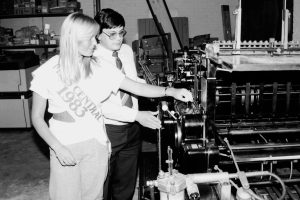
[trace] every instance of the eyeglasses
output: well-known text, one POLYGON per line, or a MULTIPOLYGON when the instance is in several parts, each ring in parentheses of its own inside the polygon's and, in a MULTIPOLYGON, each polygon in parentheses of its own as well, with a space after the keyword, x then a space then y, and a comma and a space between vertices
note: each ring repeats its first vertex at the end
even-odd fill
POLYGON ((110 38, 109 39, 113 40, 117 38, 117 35, 119 35, 119 37, 124 37, 126 35, 127 31, 125 30, 121 30, 119 33, 115 32, 109 33, 110 34, 103 32, 105 31, 101 31, 110 38))

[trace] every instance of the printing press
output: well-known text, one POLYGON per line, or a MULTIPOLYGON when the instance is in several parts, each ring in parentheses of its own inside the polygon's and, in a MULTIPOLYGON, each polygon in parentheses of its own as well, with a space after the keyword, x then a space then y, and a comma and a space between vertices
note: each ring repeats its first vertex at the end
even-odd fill
POLYGON ((186 51, 174 58, 175 68, 173 73, 166 74, 165 80, 159 83, 169 86, 186 87, 194 94, 194 103, 185 103, 167 99, 161 102, 159 108, 159 115, 164 127, 158 131, 158 172, 157 179, 146 181, 150 195, 148 199, 157 199, 154 188, 158 189, 159 199, 250 199, 300 199, 300 174, 299 170, 300 148, 300 117, 300 59, 299 42, 289 42, 287 49, 282 48, 282 44, 276 41, 262 42, 242 42, 240 49, 234 49, 234 42, 217 42, 206 45, 205 49, 186 51))
MULTIPOLYGON (((269 200, 296 200, 300 199, 300 61, 300 42, 288 41, 288 24, 289 12, 286 8, 286 1, 284 1, 282 20, 281 41, 276 41, 273 37, 268 41, 241 41, 241 0, 239 0, 239 7, 233 12, 236 16, 235 41, 216 41, 198 46, 192 49, 183 48, 177 53, 173 53, 173 64, 161 76, 153 76, 147 66, 150 59, 149 55, 140 55, 140 63, 144 72, 144 77, 150 84, 186 88, 193 93, 194 102, 185 103, 169 98, 162 99, 157 107, 159 112, 158 116, 162 123, 162 128, 157 131, 157 164, 155 177, 147 179, 141 191, 143 200, 269 200)), ((140 171, 150 170, 151 164, 143 166, 140 171)))

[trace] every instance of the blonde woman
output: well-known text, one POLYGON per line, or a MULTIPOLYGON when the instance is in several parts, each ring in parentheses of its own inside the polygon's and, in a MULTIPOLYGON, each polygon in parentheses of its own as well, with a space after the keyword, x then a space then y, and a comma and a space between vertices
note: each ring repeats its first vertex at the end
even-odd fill
MULTIPOLYGON (((110 144, 105 131, 101 109, 101 102, 108 98, 111 93, 115 93, 120 89, 126 90, 137 95, 148 97, 159 97, 167 95, 183 101, 191 101, 192 97, 191 93, 184 89, 166 88, 137 83, 125 77, 124 74, 117 69, 107 67, 98 62, 92 57, 96 44, 96 37, 99 32, 99 26, 91 17, 78 13, 72 13, 64 21, 61 28, 60 49, 60 54, 53 57, 33 72, 33 78, 30 89, 33 91, 33 96, 32 117, 33 125, 38 133, 50 147, 50 180, 49 187, 50 199, 55 200, 89 200, 102 199, 103 193, 103 185, 107 172, 108 161, 110 153, 110 144), (47 101, 49 101, 48 112, 53 113, 53 117, 49 120, 49 127, 45 122, 44 117, 47 101)), ((160 121, 154 117, 150 120, 154 127, 160 128, 160 121)))

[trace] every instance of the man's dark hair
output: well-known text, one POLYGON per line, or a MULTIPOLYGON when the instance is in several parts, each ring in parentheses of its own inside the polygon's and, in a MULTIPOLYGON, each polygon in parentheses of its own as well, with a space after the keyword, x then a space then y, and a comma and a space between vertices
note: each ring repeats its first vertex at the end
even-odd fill
POLYGON ((102 30, 105 29, 109 29, 118 27, 122 26, 125 27, 125 22, 124 18, 121 14, 114 10, 109 8, 105 8, 98 12, 97 13, 94 18, 96 22, 100 25, 100 33, 102 33, 102 30))

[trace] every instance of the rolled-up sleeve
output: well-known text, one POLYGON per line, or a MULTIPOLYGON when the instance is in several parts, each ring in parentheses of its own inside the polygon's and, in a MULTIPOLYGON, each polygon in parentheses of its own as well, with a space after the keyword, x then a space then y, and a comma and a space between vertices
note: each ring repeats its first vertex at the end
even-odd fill
POLYGON ((49 83, 50 81, 45 74, 42 69, 38 68, 38 69, 31 73, 33 78, 30 85, 30 90, 37 93, 44 98, 47 99, 49 98, 49 92, 48 87, 49 89, 49 83))

